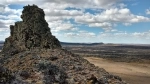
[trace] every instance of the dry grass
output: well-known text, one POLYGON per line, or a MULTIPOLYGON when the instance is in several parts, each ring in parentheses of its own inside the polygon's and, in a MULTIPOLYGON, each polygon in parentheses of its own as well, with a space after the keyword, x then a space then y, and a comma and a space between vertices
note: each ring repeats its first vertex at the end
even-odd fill
POLYGON ((120 77, 128 82, 128 83, 133 84, 149 84, 150 82, 150 65, 145 63, 130 63, 120 62, 116 62, 100 58, 92 57, 85 57, 85 59, 86 59, 90 62, 96 65, 97 66, 98 66, 105 69, 107 71, 115 75, 121 76, 120 77))

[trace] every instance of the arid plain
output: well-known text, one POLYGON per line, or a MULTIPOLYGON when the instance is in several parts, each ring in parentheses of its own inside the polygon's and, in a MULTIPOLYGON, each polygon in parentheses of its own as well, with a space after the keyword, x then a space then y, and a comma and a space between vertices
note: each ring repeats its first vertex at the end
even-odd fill
POLYGON ((150 65, 145 63, 132 63, 120 62, 116 62, 108 60, 102 58, 92 57, 85 57, 85 59, 86 59, 90 62, 99 67, 103 68, 110 73, 116 75, 120 76, 121 78, 125 80, 130 84, 149 84, 150 82, 150 65))
POLYGON ((73 52, 74 53, 84 56, 84 58, 88 60, 88 61, 92 63, 96 66, 103 68, 110 73, 114 75, 118 75, 119 76, 124 80, 130 84, 149 84, 150 82, 150 45, 143 45, 135 44, 137 45, 117 44, 89 44, 85 45, 79 44, 73 45, 75 44, 70 44, 68 45, 64 45, 64 49, 65 48, 73 52))

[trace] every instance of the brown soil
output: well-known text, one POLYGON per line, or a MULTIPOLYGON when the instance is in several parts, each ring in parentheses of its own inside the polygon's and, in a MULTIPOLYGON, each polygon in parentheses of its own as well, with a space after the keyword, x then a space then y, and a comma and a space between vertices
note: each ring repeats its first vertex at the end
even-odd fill
POLYGON ((142 63, 130 63, 120 62, 116 62, 100 58, 92 57, 85 57, 86 60, 87 58, 87 60, 95 65, 105 69, 107 71, 112 74, 120 76, 121 78, 130 84, 150 84, 150 64, 142 63))

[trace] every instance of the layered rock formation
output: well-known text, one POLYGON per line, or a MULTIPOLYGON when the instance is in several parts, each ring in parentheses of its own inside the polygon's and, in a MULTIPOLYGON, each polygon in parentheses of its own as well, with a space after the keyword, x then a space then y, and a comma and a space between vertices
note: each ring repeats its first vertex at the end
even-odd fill
POLYGON ((9 54, 13 54, 12 55, 17 53, 23 51, 30 49, 37 48, 43 49, 48 49, 61 48, 61 46, 57 38, 56 39, 54 35, 53 37, 50 31, 50 27, 49 29, 48 24, 46 21, 44 17, 45 15, 42 9, 39 8, 35 5, 31 6, 25 6, 23 11, 21 17, 23 21, 16 22, 15 25, 11 25, 10 28, 10 37, 8 37, 5 41, 4 46, 2 52, 9 54))
POLYGON ((0 83, 5 84, 9 83, 10 84, 125 84, 120 77, 112 75, 107 72, 103 69, 95 66, 84 59, 80 56, 74 54, 64 49, 61 49, 61 46, 58 40, 53 36, 52 36, 47 24, 44 18, 44 14, 43 10, 34 5, 32 6, 25 6, 21 18, 24 20, 20 22, 16 22, 15 25, 10 27, 11 31, 11 36, 6 39, 3 50, 2 49, 2 54, 0 54, 0 65, 1 65, 0 69, 4 67, 10 69, 6 71, 4 70, 0 70, 0 79, 0 83), (2 72, 6 73, 6 76, 3 76, 2 72), (11 79, 6 80, 4 80, 8 78, 8 77, 11 79), (7 73, 7 72, 11 72, 12 73, 7 73))

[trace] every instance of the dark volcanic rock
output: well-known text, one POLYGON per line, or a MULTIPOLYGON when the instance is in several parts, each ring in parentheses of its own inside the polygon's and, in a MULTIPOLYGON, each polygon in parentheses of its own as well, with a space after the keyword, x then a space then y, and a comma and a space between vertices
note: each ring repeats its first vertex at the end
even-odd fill
POLYGON ((25 6, 23 12, 22 16, 23 21, 19 22, 16 22, 14 26, 10 26, 11 32, 11 36, 7 38, 4 44, 4 47, 2 51, 2 54, 0 54, 0 64, 11 71, 12 72, 5 76, 3 74, 7 73, 4 69, 0 67, 0 81, 4 81, 3 80, 3 78, 9 80, 4 80, 5 81, 3 84, 7 83, 12 84, 94 84, 125 84, 121 79, 121 78, 111 75, 103 69, 97 67, 81 57, 81 56, 76 55, 64 49, 61 49, 60 43, 59 42, 55 37, 51 35, 50 30, 44 18, 44 14, 43 10, 34 5, 32 6, 25 6), (14 79, 8 79, 12 76, 14 76, 14 79), (94 79, 89 78, 94 75, 94 79))
POLYGON ((38 48, 43 49, 41 48, 48 49, 61 48, 61 46, 57 38, 51 34, 50 29, 48 26, 48 24, 44 18, 45 15, 43 10, 39 8, 35 5, 31 6, 25 6, 23 11, 22 12, 21 19, 22 17, 23 21, 16 22, 15 25, 11 25, 10 28, 10 36, 7 38, 6 38, 3 49, 2 50, 3 53, 12 54, 12 55, 29 49, 38 48))
POLYGON ((7 69, 1 66, 0 67, 0 84, 3 84, 10 83, 14 78, 12 75, 11 71, 10 71, 7 69))

